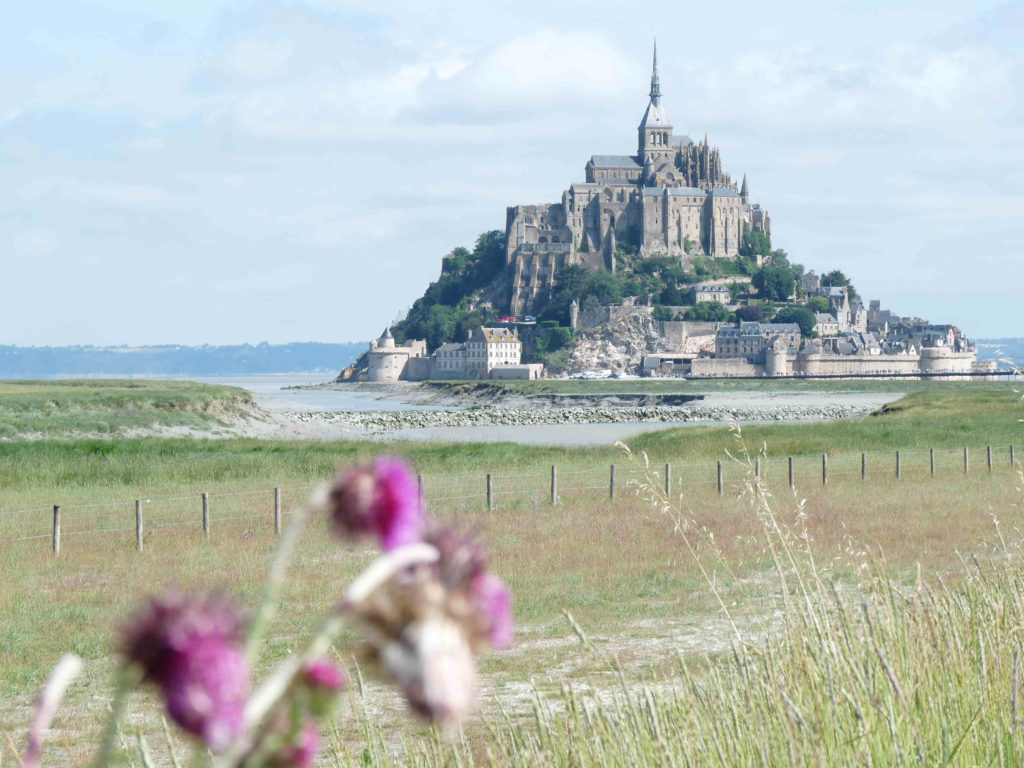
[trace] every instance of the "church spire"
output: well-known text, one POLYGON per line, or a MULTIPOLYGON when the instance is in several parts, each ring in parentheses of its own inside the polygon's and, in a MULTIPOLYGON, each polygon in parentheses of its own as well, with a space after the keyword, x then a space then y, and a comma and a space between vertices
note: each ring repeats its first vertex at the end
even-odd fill
POLYGON ((651 86, 650 95, 651 101, 656 107, 660 105, 660 99, 661 95, 660 86, 660 82, 657 69, 657 51, 656 30, 654 34, 653 55, 651 86))

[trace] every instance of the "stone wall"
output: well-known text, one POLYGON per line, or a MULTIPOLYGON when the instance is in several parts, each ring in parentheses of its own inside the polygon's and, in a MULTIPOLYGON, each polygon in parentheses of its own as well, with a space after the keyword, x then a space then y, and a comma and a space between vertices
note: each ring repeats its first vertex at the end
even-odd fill
POLYGON ((811 355, 798 355, 793 365, 794 372, 812 375, 848 375, 852 376, 874 374, 912 374, 920 372, 918 355, 829 355, 813 354, 811 355))
POLYGON ((692 376, 707 377, 750 376, 763 376, 765 371, 764 365, 751 363, 743 358, 703 358, 699 357, 693 359, 691 363, 691 372, 692 376))
POLYGON ((959 372, 970 372, 977 356, 976 351, 964 352, 957 352, 947 347, 923 347, 921 351, 920 369, 924 372, 959 372))

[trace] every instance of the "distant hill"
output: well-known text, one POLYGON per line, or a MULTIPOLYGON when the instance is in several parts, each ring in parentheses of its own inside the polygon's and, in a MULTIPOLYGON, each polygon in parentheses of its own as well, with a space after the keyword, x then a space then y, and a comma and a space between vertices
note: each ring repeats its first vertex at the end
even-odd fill
POLYGON ((1024 338, 1000 338, 996 339, 976 339, 979 360, 988 360, 1011 361, 1020 368, 1024 368, 1024 338))
POLYGON ((307 372, 337 372, 352 363, 367 346, 365 342, 343 343, 325 343, 308 342, 276 345, 264 343, 221 346, 204 345, 196 347, 176 345, 101 347, 95 346, 41 347, 0 346, 0 378, 69 375, 220 375, 307 372))

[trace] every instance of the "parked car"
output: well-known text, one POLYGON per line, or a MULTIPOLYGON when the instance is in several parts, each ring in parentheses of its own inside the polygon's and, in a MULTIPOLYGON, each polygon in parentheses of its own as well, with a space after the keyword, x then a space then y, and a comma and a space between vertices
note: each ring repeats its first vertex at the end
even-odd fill
POLYGON ((524 316, 521 322, 523 324, 536 324, 536 317, 531 315, 526 315, 528 316, 524 316))

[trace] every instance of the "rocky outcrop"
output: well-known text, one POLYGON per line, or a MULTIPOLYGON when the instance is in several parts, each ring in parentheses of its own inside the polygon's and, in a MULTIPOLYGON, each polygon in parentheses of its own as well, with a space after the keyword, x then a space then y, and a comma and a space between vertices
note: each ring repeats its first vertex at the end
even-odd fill
POLYGON ((639 309, 624 316, 616 317, 591 329, 581 331, 568 363, 567 370, 569 374, 599 371, 613 374, 636 373, 644 357, 663 345, 658 322, 651 317, 649 309, 639 309))
POLYGON ((390 430, 424 428, 478 426, 510 426, 563 424, 766 421, 807 421, 846 418, 867 415, 875 408, 871 405, 828 404, 816 406, 796 405, 751 406, 737 407, 706 405, 672 406, 583 407, 551 408, 485 406, 466 409, 342 412, 319 411, 297 413, 292 416, 299 421, 326 421, 366 430, 390 430))

